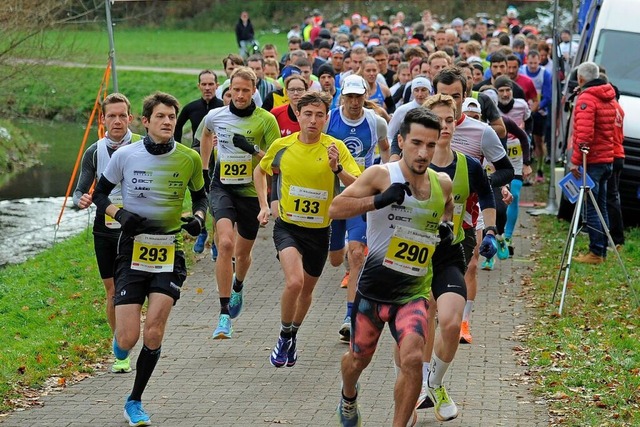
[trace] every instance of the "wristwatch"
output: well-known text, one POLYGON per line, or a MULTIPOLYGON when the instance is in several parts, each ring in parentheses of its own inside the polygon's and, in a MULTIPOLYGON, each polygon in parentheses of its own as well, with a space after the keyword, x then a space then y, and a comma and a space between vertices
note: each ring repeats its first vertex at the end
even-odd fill
POLYGON ((254 154, 255 155, 259 154, 260 153, 260 149, 259 145, 255 145, 253 146, 255 151, 254 154))
POLYGON ((336 175, 340 174, 343 170, 343 166, 340 164, 338 164, 337 169, 336 171, 332 170, 332 172, 336 175))
POLYGON ((496 226, 488 226, 484 228, 483 233, 483 238, 485 237, 488 231, 493 231, 495 237, 498 234, 496 226))

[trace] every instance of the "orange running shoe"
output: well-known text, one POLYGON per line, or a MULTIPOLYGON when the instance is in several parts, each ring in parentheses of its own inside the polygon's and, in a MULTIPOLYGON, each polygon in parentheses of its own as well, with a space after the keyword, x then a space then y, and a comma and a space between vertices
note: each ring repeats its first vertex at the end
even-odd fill
POLYGON ((469 322, 467 321, 462 321, 461 325, 460 338, 460 343, 467 344, 471 344, 472 342, 472 337, 470 333, 469 326, 469 322))
POLYGON ((341 282, 340 287, 342 288, 346 288, 348 287, 349 275, 349 271, 347 271, 344 276, 341 282))

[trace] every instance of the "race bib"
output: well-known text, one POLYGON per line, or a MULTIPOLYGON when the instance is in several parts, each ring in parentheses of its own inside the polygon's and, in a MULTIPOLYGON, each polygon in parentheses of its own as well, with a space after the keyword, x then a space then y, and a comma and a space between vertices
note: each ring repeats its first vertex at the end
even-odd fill
POLYGON ((439 239, 436 235, 432 233, 398 225, 396 226, 383 262, 384 266, 398 272, 409 275, 418 277, 425 276, 428 272, 431 258, 439 239))
POLYGON ((324 214, 327 210, 328 191, 321 190, 291 185, 289 191, 289 199, 287 204, 284 208, 287 218, 292 221, 322 224, 325 220, 324 214))
POLYGON ((175 235, 161 235, 141 234, 134 237, 134 242, 131 269, 153 273, 172 272, 174 267, 175 251, 175 235))
POLYGON ((518 140, 509 139, 507 142, 507 152, 509 159, 519 159, 522 155, 522 149, 520 145, 520 141, 518 140))
MULTIPOLYGON (((105 213, 105 226, 110 229, 121 229, 121 224, 113 218, 105 213)), ((123 200, 121 195, 111 195, 110 198, 111 202, 120 209, 123 208, 123 200)))
POLYGON ((224 184, 244 184, 252 182, 252 158, 251 154, 245 153, 227 153, 225 154, 220 154, 220 181, 224 184))
POLYGON ((354 158, 360 170, 360 172, 363 172, 365 168, 365 158, 363 157, 358 157, 354 158))
POLYGON ((465 211, 465 205, 456 203, 455 205, 454 203, 453 222, 454 226, 453 231, 454 238, 458 236, 463 220, 463 216, 465 211))

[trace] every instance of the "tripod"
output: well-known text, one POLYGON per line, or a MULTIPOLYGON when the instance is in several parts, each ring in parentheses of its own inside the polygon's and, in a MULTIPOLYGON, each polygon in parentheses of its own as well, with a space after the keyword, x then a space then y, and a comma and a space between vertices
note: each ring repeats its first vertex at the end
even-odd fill
MULTIPOLYGON (((623 262, 615 245, 611 236, 605 220, 597 204, 596 200, 587 183, 587 155, 589 151, 589 147, 581 144, 580 149, 583 158, 582 181, 575 207, 568 236, 566 242, 559 269, 552 299, 552 303, 554 302, 563 270, 564 272, 564 280, 558 314, 561 315, 563 308, 571 265, 572 257, 576 238, 582 228, 581 224, 581 213, 586 217, 587 200, 584 194, 588 194, 597 214, 605 234, 608 238, 608 242, 615 253, 625 277, 628 285, 631 289, 637 305, 639 304, 637 296, 623 262)), ((586 218, 583 218, 583 222, 586 222, 586 218)))

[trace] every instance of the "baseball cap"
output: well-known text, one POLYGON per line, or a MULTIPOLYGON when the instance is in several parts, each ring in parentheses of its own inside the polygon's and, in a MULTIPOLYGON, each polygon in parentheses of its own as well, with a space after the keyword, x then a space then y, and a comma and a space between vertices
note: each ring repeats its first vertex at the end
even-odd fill
POLYGON ((367 89, 365 80, 362 76, 352 74, 348 76, 343 80, 342 85, 342 94, 345 95, 351 94, 364 95, 367 89))
POLYGON ((348 50, 344 47, 339 45, 336 45, 332 48, 331 53, 334 54, 343 54, 348 50))
POLYGON ((453 27, 459 26, 463 26, 464 25, 464 21, 460 18, 456 18, 452 20, 451 25, 453 27))
POLYGON ((462 109, 461 109, 463 113, 468 112, 472 112, 477 114, 481 114, 481 109, 478 101, 474 98, 465 98, 465 99, 462 105, 462 109))
POLYGON ((411 83, 411 89, 412 91, 416 88, 422 87, 427 88, 430 93, 432 89, 432 85, 426 77, 419 76, 415 78, 414 78, 411 83))
POLYGON ((282 76, 283 81, 290 76, 294 74, 296 74, 300 75, 301 71, 298 67, 290 65, 285 67, 284 67, 281 73, 281 78, 282 76))

